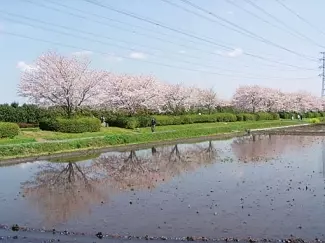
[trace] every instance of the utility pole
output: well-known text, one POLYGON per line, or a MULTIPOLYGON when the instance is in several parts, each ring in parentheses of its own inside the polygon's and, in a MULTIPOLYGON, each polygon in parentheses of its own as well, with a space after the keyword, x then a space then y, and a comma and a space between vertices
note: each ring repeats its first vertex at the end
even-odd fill
POLYGON ((322 58, 320 58, 320 60, 322 63, 322 65, 318 67, 322 70, 322 72, 319 76, 323 77, 322 78, 322 82, 321 97, 325 97, 325 52, 321 52, 322 58))

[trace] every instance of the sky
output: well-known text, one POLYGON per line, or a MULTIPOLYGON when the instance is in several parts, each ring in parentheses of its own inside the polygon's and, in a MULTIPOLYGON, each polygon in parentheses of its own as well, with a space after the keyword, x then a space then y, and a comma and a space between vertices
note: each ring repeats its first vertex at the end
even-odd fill
POLYGON ((321 95, 320 60, 320 52, 325 50, 325 29, 322 25, 325 21, 325 1, 321 0, 189 0, 65 0, 1 0, 0 11, 0 103, 25 102, 17 93, 17 87, 20 81, 21 72, 29 68, 41 53, 53 50, 66 55, 88 56, 91 60, 93 68, 102 69, 116 73, 152 75, 164 82, 177 83, 204 88, 213 88, 221 98, 229 99, 240 85, 259 85, 276 88, 289 92, 305 90, 316 95, 321 95))

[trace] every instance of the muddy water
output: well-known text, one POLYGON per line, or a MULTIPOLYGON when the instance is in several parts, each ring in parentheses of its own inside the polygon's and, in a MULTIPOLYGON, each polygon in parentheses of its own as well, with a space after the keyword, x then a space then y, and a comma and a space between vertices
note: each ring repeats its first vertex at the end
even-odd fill
POLYGON ((182 236, 230 237, 283 238, 292 235, 306 239, 324 239, 325 219, 325 141, 324 137, 298 136, 255 136, 222 141, 213 141, 197 144, 187 144, 118 153, 107 153, 86 161, 65 163, 57 163, 42 161, 22 164, 0 168, 0 224, 17 224, 35 228, 43 228, 91 233, 100 231, 113 234, 145 236, 143 235, 175 237, 182 236))

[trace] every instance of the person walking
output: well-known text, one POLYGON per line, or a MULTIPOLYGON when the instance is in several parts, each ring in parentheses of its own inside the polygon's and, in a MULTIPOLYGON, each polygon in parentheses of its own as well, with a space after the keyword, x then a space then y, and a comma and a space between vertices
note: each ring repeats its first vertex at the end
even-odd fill
POLYGON ((152 117, 151 124, 151 131, 154 133, 155 132, 156 120, 153 118, 152 117))

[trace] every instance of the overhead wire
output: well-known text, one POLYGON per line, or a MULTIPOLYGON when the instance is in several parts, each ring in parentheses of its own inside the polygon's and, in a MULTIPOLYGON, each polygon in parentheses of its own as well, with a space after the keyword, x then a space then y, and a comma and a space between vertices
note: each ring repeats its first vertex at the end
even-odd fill
MULTIPOLYGON (((0 8, 0 17, 1 15, 2 14, 12 16, 18 18, 29 21, 43 24, 47 26, 56 27, 75 32, 98 37, 106 39, 113 41, 117 41, 119 43, 124 43, 128 45, 127 47, 123 47, 115 44, 116 43, 110 44, 116 46, 119 48, 124 48, 129 49, 129 45, 135 45, 139 46, 148 50, 148 46, 120 39, 112 38, 106 35, 100 34, 79 29, 54 23, 44 21, 44 20, 37 19, 26 16, 8 12, 6 11, 2 11, 0 8)), ((168 53, 168 54, 176 56, 183 56, 188 57, 192 59, 199 60, 200 58, 196 56, 185 53, 179 54, 172 52, 168 53)), ((163 52, 162 50, 155 48, 149 51, 154 51, 163 52)), ((225 69, 223 69, 224 71, 229 71, 233 72, 233 70, 225 69)), ((26 25, 27 23, 20 22, 21 24, 25 24, 26 25)), ((132 49, 133 52, 137 49, 132 49)), ((32 27, 37 27, 34 25, 32 25, 32 27)), ((194 64, 197 65, 203 65, 201 64, 194 64)), ((97 42, 99 41, 95 40, 93 41, 97 42)), ((98 42, 102 44, 104 43, 102 42, 98 42)), ((223 70, 222 69, 218 68, 220 70, 223 70)), ((213 66, 215 69, 216 67, 213 66)), ((193 64, 195 63, 190 63, 193 64)))
MULTIPOLYGON (((56 42, 49 40, 45 40, 41 38, 39 38, 28 36, 22 34, 11 32, 5 30, 0 33, 3 34, 18 37, 35 41, 52 44, 53 45, 60 46, 68 48, 86 51, 91 51, 91 52, 106 56, 120 57, 126 59, 147 63, 159 66, 162 66, 175 69, 179 69, 193 72, 197 72, 215 75, 220 76, 236 77, 236 76, 229 74, 223 74, 216 72, 197 69, 178 66, 173 65, 164 63, 147 60, 133 59, 132 57, 124 56, 118 56, 98 50, 96 50, 88 48, 79 47, 74 45, 57 42, 56 42)), ((316 77, 312 76, 309 76, 311 77, 296 77, 298 78, 278 77, 281 79, 288 79, 286 80, 295 79, 293 80, 300 79, 311 79, 316 77)), ((241 76, 238 78, 260 79, 262 78, 260 77, 245 77, 241 76)), ((279 78, 275 78, 273 79, 277 79, 279 78)))
POLYGON ((302 21, 311 27, 318 31, 322 34, 325 35, 325 32, 321 29, 313 24, 305 18, 303 17, 292 9, 287 5, 281 1, 277 0, 275 0, 275 1, 288 11, 294 15, 302 21))
MULTIPOLYGON (((92 42, 96 42, 107 46, 113 46, 124 50, 128 50, 136 52, 138 50, 127 46, 122 46, 115 43, 109 43, 101 41, 96 39, 80 36, 78 36, 70 33, 54 30, 56 29, 43 28, 45 27, 34 25, 36 24, 29 24, 21 21, 13 20, 9 18, 0 16, 1 19, 7 20, 21 24, 29 26, 34 28, 38 28, 47 31, 77 38, 82 38, 83 40, 87 40, 92 42)), ((235 70, 231 69, 220 68, 215 66, 198 63, 195 63, 184 60, 175 60, 175 61, 188 64, 195 65, 199 67, 207 68, 211 68, 222 71, 228 71, 234 74, 247 75, 251 75, 244 72, 239 72, 235 70)), ((280 79, 283 77, 267 77, 241 76, 243 77, 250 78, 271 79, 280 79)), ((152 53, 148 53, 152 56, 156 56, 165 59, 169 60, 171 58, 163 57, 152 53)), ((69 30, 74 30, 76 29, 66 28, 69 30)), ((92 35, 92 33, 86 32, 88 34, 92 35)), ((229 75, 227 74, 219 74, 222 75, 229 75)), ((0 11, 0 15, 1 13, 3 11, 0 11)), ((131 42, 127 42, 125 43, 129 43, 131 42)))
MULTIPOLYGON (((136 28, 160 35, 165 36, 170 38, 171 37, 170 34, 167 34, 163 32, 161 32, 151 28, 146 28, 142 26, 131 23, 126 22, 116 19, 101 15, 93 13, 88 11, 84 11, 80 9, 64 4, 58 2, 54 0, 47 0, 47 2, 49 2, 55 5, 57 5, 65 8, 72 9, 75 11, 88 15, 103 19, 118 23, 130 27, 130 26, 136 28)), ((198 44, 188 39, 181 38, 179 37, 173 36, 173 39, 178 39, 181 41, 185 41, 190 42, 196 44, 198 44)))
MULTIPOLYGON (((237 28, 242 31, 243 31, 252 35, 252 39, 258 40, 264 43, 272 46, 290 53, 300 57, 314 62, 318 62, 316 58, 303 54, 302 54, 290 49, 271 41, 248 30, 224 18, 208 10, 207 10, 196 4, 195 4, 188 0, 179 0, 181 1, 187 5, 188 5, 207 14, 212 16, 221 21, 237 28)), ((89 1, 91 0, 86 0, 89 1)))
MULTIPOLYGON (((41 29, 47 31, 60 34, 62 35, 69 36, 98 43, 103 45, 116 47, 125 50, 133 51, 134 52, 138 51, 138 50, 134 48, 130 48, 129 46, 122 46, 118 44, 114 43, 109 43, 105 42, 95 39, 82 36, 77 36, 77 35, 48 28, 43 28, 45 27, 34 25, 36 24, 31 24, 17 20, 6 17, 1 17, 1 13, 4 12, 0 10, 0 19, 1 19, 17 23, 35 28, 41 29)), ((234 73, 247 75, 247 73, 243 72, 239 72, 232 69, 230 69, 220 68, 215 66, 198 63, 191 62, 184 60, 173 60, 179 62, 198 66, 206 68, 206 67, 211 68, 222 71, 228 71, 234 73)), ((147 52, 146 54, 150 54, 152 56, 157 56, 157 57, 170 60, 170 58, 165 57, 157 55, 157 54, 147 52)), ((64 26, 56 25, 64 29, 76 31, 76 29, 72 28, 65 28, 64 26)), ((85 33, 89 35, 93 35, 94 34, 90 32, 86 32, 82 31, 81 33, 85 33)), ((125 41, 121 41, 130 44, 135 44, 130 42, 125 41)), ((258 77, 261 78, 274 78, 272 77, 258 77)), ((25 19, 30 19, 32 18, 25 17, 25 19)), ((47 22, 41 21, 41 23, 47 23, 48 26, 47 22)), ((161 50, 156 49, 156 50, 161 51, 161 50)))
MULTIPOLYGON (((279 65, 293 68, 309 70, 313 70, 314 69, 301 67, 294 65, 288 64, 267 58, 266 57, 246 52, 242 54, 248 56, 271 63, 279 64, 279 65)), ((25 1, 41 7, 52 9, 52 10, 61 12, 61 10, 59 9, 48 6, 38 3, 36 3, 30 0, 25 0, 25 1)), ((74 17, 82 18, 86 18, 84 16, 69 12, 65 11, 63 12, 74 17)), ((208 54, 213 55, 218 55, 220 54, 214 52, 212 53, 198 48, 192 47, 191 46, 192 49, 197 50, 203 51, 208 54)), ((95 22, 98 23, 106 25, 110 27, 116 27, 109 24, 91 19, 88 18, 87 20, 90 20, 95 22)), ((175 44, 175 43, 168 40, 164 40, 157 37, 153 39, 158 39, 158 40, 175 44)), ((228 50, 233 50, 232 48, 227 46, 222 46, 228 50)), ((273 67, 271 66, 273 65, 264 64, 263 62, 264 65, 273 67)), ((187 47, 183 44, 180 44, 180 46, 187 47)), ((131 32, 129 31, 131 30, 124 29, 124 31, 126 31, 131 32)), ((133 33, 140 34, 134 31, 131 31, 133 33)), ((59 4, 63 6, 65 5, 59 4)), ((119 27, 116 28, 120 29, 119 27)), ((85 0, 85 1, 89 2, 86 0, 85 0)))
MULTIPOLYGON (((171 31, 179 33, 196 39, 222 47, 222 45, 195 35, 167 26, 145 17, 142 17, 131 12, 126 11, 118 9, 106 4, 106 5, 103 4, 93 0, 82 0, 84 1, 101 7, 132 18, 157 26, 167 29, 171 31)), ((263 42, 271 45, 278 48, 286 51, 292 54, 294 54, 298 56, 312 61, 317 62, 315 58, 302 54, 281 46, 272 42, 249 31, 229 21, 210 12, 204 9, 199 6, 194 4, 187 0, 180 0, 186 3, 191 5, 193 7, 212 15, 225 22, 251 35, 253 35, 252 39, 258 39, 263 42)))
POLYGON ((244 1, 260 11, 272 19, 284 26, 286 29, 292 33, 294 33, 298 36, 299 36, 304 39, 307 40, 313 44, 319 47, 324 48, 325 48, 325 46, 319 44, 312 39, 303 34, 302 34, 298 31, 294 29, 278 18, 271 14, 267 11, 261 7, 257 4, 253 2, 250 0, 244 0, 244 1))
MULTIPOLYGON (((183 42, 182 43, 182 44, 174 42, 169 39, 163 38, 158 37, 137 31, 125 28, 119 26, 113 25, 110 23, 105 22, 92 19, 82 15, 76 14, 72 12, 60 9, 37 2, 34 2, 30 0, 24 0, 24 2, 27 2, 36 6, 48 9, 74 17, 81 19, 85 19, 92 22, 108 27, 112 28, 129 33, 130 33, 146 37, 152 39, 157 40, 164 43, 168 43, 182 47, 200 51, 208 54, 212 53, 204 49, 198 48, 197 47, 184 44, 185 39, 173 37, 173 39, 178 39, 183 42)), ((65 8, 72 9, 78 12, 80 12, 87 15, 96 16, 98 17, 101 16, 101 18, 107 19, 106 17, 101 15, 89 13, 73 7, 70 7, 61 3, 55 3, 57 5, 61 6, 65 8)), ((141 28, 140 26, 133 25, 129 25, 130 26, 139 28, 142 30, 149 30, 145 28, 141 28)), ((151 32, 158 33, 171 37, 170 36, 170 35, 163 33, 155 31, 151 32)), ((197 43, 191 40, 186 40, 187 44, 188 42, 193 43, 197 45, 197 43)), ((115 22, 119 22, 121 21, 115 20, 113 21, 115 22)), ((126 25, 128 25, 126 22, 122 22, 126 25)), ((54 3, 52 0, 48 2, 54 3)), ((216 55, 218 54, 214 54, 212 55, 216 55)))
MULTIPOLYGON (((229 4, 230 4, 252 16, 261 21, 269 25, 282 31, 287 34, 289 34, 295 37, 297 37, 297 34, 293 33, 290 30, 288 33, 287 29, 282 28, 282 27, 275 24, 261 17, 255 13, 241 6, 234 1, 232 0, 224 0, 229 4)), ((302 37, 298 35, 299 39, 300 38, 302 37)), ((305 37, 304 40, 306 40, 305 37)), ((166 0, 161 0, 164 1, 166 0)))

